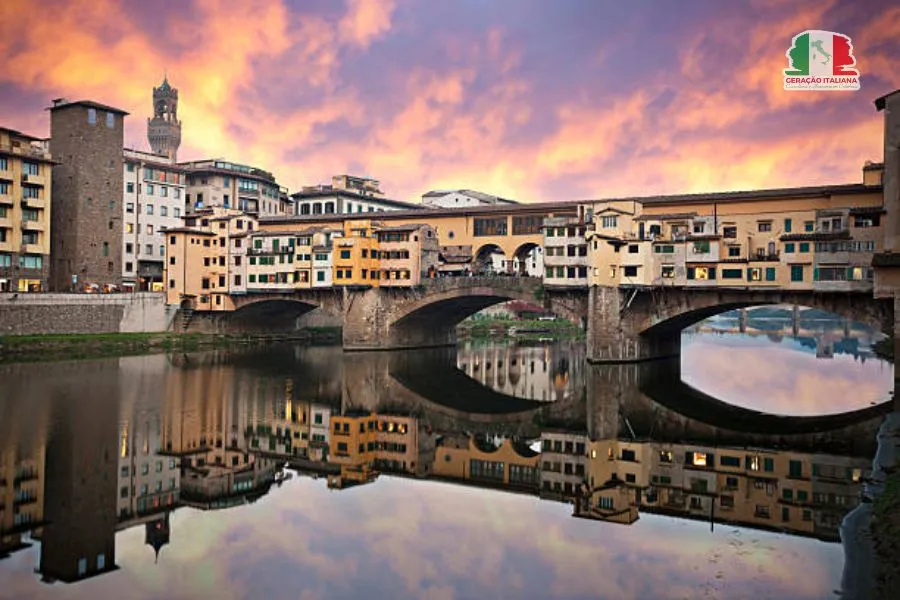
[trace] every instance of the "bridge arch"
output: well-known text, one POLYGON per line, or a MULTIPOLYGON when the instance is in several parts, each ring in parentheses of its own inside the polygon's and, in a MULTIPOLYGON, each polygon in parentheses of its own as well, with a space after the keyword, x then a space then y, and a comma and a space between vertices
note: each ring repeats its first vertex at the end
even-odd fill
POLYGON ((541 305, 558 315, 580 326, 584 308, 567 303, 555 303, 553 297, 543 300, 541 279, 533 278, 496 276, 492 277, 444 278, 422 287, 422 292, 395 301, 391 311, 392 317, 387 324, 389 343, 386 347, 401 348, 450 345, 456 342, 455 327, 465 318, 491 306, 511 300, 518 300, 532 304, 541 305))
POLYGON ((810 291, 714 291, 688 290, 676 295, 672 298, 653 299, 651 294, 645 294, 642 302, 632 314, 631 318, 636 319, 636 330, 643 336, 668 336, 680 334, 683 329, 713 316, 737 309, 771 305, 793 305, 825 311, 869 326, 878 330, 889 331, 893 325, 893 308, 888 301, 874 299, 870 293, 826 293, 810 291))
POLYGON ((245 331, 275 333, 287 333, 297 329, 297 320, 304 315, 320 307, 320 305, 309 299, 303 299, 289 295, 261 295, 247 297, 246 301, 237 303, 234 311, 225 315, 229 331, 245 331))
POLYGON ((543 248, 541 244, 533 241, 526 241, 518 246, 513 253, 513 257, 518 263, 518 275, 542 276, 543 272, 543 248), (529 263, 529 258, 531 258, 532 252, 536 253, 533 258, 533 265, 529 263))

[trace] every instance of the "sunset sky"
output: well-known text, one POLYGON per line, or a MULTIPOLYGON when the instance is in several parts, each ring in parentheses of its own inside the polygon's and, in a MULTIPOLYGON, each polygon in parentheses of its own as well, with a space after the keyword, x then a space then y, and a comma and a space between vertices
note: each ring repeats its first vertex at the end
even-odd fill
POLYGON ((0 125, 40 136, 49 135, 48 107, 51 98, 91 99, 129 110, 125 144, 146 149, 146 118, 152 115, 151 90, 166 73, 180 94, 179 115, 183 122, 182 160, 217 157, 266 168, 291 189, 330 181, 331 175, 346 172, 378 178, 389 197, 414 201, 428 189, 465 187, 529 201, 743 189, 860 181, 863 161, 882 159, 881 117, 871 100, 900 86, 900 6, 894 0, 775 0, 671 2, 666 1, 536 0, 196 0, 192 2, 85 0, 2 0, 0 16, 0 125), (850 35, 862 78, 859 92, 784 92, 782 77, 792 36, 807 29, 831 30, 850 35))

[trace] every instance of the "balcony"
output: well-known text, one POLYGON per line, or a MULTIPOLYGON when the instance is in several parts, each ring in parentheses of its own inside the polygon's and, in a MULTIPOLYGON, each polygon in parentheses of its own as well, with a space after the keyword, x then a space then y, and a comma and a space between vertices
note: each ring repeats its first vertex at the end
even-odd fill
POLYGON ((45 251, 41 243, 23 243, 21 247, 22 253, 31 254, 43 254, 45 251))
POLYGON ((22 174, 21 179, 22 184, 25 184, 35 186, 44 187, 46 183, 45 177, 39 175, 27 174, 22 174))
POLYGON ((32 197, 28 197, 22 196, 22 204, 27 207, 34 208, 45 208, 46 206, 45 200, 42 198, 32 197))
POLYGON ((21 224, 22 231, 45 231, 46 226, 42 221, 38 220, 23 220, 21 224))
POLYGON ((8 194, 0 194, 0 205, 10 205, 10 206, 14 205, 14 202, 12 197, 8 194))

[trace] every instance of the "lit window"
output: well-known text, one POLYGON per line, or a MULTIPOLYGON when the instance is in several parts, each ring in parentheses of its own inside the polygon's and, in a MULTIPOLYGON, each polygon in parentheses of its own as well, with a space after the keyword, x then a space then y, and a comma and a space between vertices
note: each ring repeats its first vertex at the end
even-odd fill
POLYGON ((707 453, 695 452, 692 455, 692 464, 695 466, 707 466, 707 453))

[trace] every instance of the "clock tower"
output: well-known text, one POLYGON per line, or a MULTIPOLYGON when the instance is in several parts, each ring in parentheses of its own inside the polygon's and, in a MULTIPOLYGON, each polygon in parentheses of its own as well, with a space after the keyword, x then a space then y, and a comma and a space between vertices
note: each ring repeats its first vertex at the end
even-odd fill
POLYGON ((181 123, 177 118, 178 90, 170 85, 166 77, 160 86, 153 89, 153 105, 154 115, 152 119, 148 119, 148 137, 151 149, 153 153, 165 155, 174 162, 177 156, 177 152, 181 139, 181 123))

